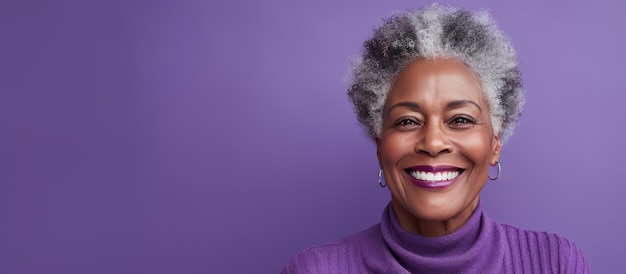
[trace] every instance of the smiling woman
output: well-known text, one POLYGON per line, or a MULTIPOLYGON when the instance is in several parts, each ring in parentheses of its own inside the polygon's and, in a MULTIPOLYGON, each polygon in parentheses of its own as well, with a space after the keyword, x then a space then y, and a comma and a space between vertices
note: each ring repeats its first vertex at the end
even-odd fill
POLYGON ((428 236, 441 236, 455 231, 465 223, 478 204, 478 194, 485 183, 489 164, 495 165, 498 159, 500 148, 499 136, 494 134, 488 112, 488 104, 477 78, 461 63, 454 60, 437 59, 431 60, 421 58, 412 62, 399 74, 390 91, 384 108, 383 127, 380 138, 376 139, 378 150, 378 157, 393 197, 392 204, 401 226, 406 230, 428 236))
POLYGON ((351 237, 309 248, 294 257, 284 269, 283 273, 495 273, 528 272, 589 273, 589 267, 581 251, 571 242, 554 234, 524 230, 495 222, 487 217, 480 204, 480 192, 488 179, 490 166, 501 167, 498 161, 503 143, 510 137, 524 102, 520 75, 514 51, 507 39, 498 29, 487 13, 472 14, 466 11, 435 5, 415 11, 400 13, 385 21, 365 44, 365 54, 353 67, 353 84, 347 93, 354 104, 358 119, 376 144, 381 186, 388 186, 392 198, 379 224, 351 237))

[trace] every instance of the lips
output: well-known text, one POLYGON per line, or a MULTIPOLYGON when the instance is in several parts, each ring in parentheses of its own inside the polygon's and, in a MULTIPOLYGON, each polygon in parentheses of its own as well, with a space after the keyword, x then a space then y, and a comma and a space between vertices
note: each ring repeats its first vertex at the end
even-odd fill
POLYGON ((451 166, 415 166, 404 170, 407 176, 416 186, 430 189, 437 188, 444 188, 449 186, 455 183, 458 177, 464 170, 460 168, 451 166))

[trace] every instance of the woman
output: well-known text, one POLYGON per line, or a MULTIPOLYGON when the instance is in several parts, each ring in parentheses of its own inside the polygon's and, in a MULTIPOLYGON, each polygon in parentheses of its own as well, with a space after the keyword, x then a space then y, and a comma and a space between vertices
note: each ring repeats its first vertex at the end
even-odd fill
POLYGON ((499 158, 502 144, 510 137, 524 102, 520 75, 515 54, 510 44, 486 13, 473 13, 434 5, 417 11, 397 14, 383 23, 365 44, 365 53, 353 68, 353 83, 348 94, 355 107, 358 119, 375 142, 380 166, 379 183, 389 188, 392 198, 379 224, 353 236, 307 249, 292 259, 283 272, 288 273, 515 273, 587 273, 590 269, 580 250, 567 240, 551 233, 528 231, 494 222, 485 215, 480 204, 479 193, 488 179, 496 180, 500 173, 499 158), (494 166, 495 175, 489 176, 490 166, 494 166))

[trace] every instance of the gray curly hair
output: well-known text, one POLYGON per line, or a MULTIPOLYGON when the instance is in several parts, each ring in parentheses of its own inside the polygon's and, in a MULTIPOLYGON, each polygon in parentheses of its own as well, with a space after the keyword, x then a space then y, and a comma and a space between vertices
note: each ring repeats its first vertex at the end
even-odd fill
POLYGON ((515 52, 508 40, 500 31, 486 11, 472 14, 468 11, 434 5, 413 11, 399 12, 383 22, 375 31, 373 37, 364 43, 365 53, 353 63, 351 87, 348 91, 348 95, 354 106, 359 121, 372 139, 380 138, 383 120, 382 112, 388 92, 396 77, 404 67, 417 58, 453 58, 459 60, 475 73, 480 80, 489 105, 494 134, 500 134, 501 143, 505 143, 512 133, 524 103, 521 77, 515 52))

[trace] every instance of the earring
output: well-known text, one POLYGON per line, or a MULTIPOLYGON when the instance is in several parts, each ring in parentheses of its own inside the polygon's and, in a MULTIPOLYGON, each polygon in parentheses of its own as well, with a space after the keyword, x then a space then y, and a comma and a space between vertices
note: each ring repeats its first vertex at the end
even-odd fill
POLYGON ((494 177, 496 178, 493 178, 488 175, 488 177, 490 180, 494 180, 498 179, 501 173, 501 164, 497 161, 496 160, 497 169, 498 167, 498 172, 496 176, 494 177))
POLYGON ((378 180, 379 184, 382 188, 386 187, 387 184, 386 183, 384 180, 383 176, 383 172, 382 169, 380 169, 378 175, 378 180))

